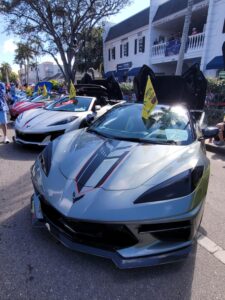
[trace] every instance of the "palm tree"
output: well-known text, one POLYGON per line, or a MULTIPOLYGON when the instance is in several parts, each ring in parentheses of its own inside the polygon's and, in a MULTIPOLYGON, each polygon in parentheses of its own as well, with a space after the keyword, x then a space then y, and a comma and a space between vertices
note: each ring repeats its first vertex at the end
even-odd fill
POLYGON ((19 42, 18 44, 17 42, 17 48, 15 51, 15 56, 14 61, 15 63, 20 65, 20 67, 24 66, 25 70, 25 75, 26 83, 28 83, 29 79, 29 71, 30 61, 33 60, 34 56, 37 55, 37 51, 35 50, 26 43, 19 42))
POLYGON ((1 69, 2 77, 7 83, 8 85, 9 83, 9 78, 10 74, 12 71, 11 67, 9 63, 2 63, 0 69, 1 69))
POLYGON ((181 43, 178 60, 177 62, 176 75, 181 75, 182 73, 183 65, 185 50, 188 39, 188 35, 191 21, 193 4, 193 0, 188 0, 187 9, 186 11, 184 24, 182 36, 181 43))

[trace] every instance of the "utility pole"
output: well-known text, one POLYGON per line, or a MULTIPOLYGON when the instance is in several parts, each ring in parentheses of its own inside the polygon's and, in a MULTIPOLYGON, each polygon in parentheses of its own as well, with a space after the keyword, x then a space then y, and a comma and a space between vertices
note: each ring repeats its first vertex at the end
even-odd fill
POLYGON ((186 46, 188 39, 188 35, 191 21, 193 4, 193 0, 188 0, 187 9, 186 11, 184 25, 182 34, 181 45, 178 58, 176 71, 176 75, 181 75, 182 73, 184 58, 186 46))

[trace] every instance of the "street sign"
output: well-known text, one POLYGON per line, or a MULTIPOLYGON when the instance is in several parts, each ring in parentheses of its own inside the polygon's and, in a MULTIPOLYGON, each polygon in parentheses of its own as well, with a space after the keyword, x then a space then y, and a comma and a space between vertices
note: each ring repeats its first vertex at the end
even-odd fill
POLYGON ((219 78, 221 79, 225 79, 225 71, 221 71, 220 73, 219 71, 219 78))

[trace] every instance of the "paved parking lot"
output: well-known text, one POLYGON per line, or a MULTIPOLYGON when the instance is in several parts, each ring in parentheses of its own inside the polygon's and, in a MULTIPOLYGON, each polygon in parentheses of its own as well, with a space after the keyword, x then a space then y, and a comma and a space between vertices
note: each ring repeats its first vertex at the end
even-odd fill
MULTIPOLYGON (((42 229, 32 229, 29 206, 32 189, 30 178, 30 168, 39 150, 21 147, 13 144, 6 145, 0 144, 0 299, 145 299, 205 299, 225 299, 225 265, 205 248, 198 244, 187 260, 181 263, 141 269, 129 270, 118 270, 111 261, 71 251, 62 246, 50 236, 48 232, 42 229)), ((225 250, 225 156, 208 153, 211 163, 211 177, 203 221, 201 228, 201 233, 206 236, 218 246, 225 250)), ((14 134, 11 129, 10 134, 14 134)))

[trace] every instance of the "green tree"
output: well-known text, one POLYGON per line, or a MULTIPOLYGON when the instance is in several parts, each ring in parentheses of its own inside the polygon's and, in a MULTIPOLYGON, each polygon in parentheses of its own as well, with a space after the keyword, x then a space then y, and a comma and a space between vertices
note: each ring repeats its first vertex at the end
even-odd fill
POLYGON ((20 42, 18 43, 17 44, 17 48, 15 51, 15 56, 14 61, 15 63, 20 65, 20 69, 22 69, 23 66, 25 70, 25 77, 27 84, 29 80, 29 69, 31 62, 34 58, 34 56, 38 54, 38 52, 27 43, 20 42))
POLYGON ((3 62, 5 63, 2 63, 0 68, 2 76, 2 80, 7 83, 9 83, 9 78, 10 74, 12 71, 12 69, 9 63, 3 62))
POLYGON ((81 72, 86 72, 89 68, 99 69, 101 64, 103 63, 103 41, 102 37, 103 29, 100 27, 96 27, 98 28, 94 28, 90 31, 84 30, 81 34, 79 38, 79 42, 80 42, 82 46, 78 52, 76 56, 76 62, 77 70, 81 72))
POLYGON ((94 28, 100 25, 102 21, 112 15, 116 14, 133 0, 130 0, 54 0, 49 1, 45 0, 34 1, 32 0, 6 0, 0 2, 0 13, 4 15, 8 30, 16 35, 22 36, 26 39, 31 41, 31 44, 36 43, 43 53, 51 55, 61 70, 67 83, 75 80, 76 68, 76 57, 82 48, 80 37, 84 31, 86 34, 94 28), (59 57, 60 57, 63 65, 60 64, 59 57))
POLYGON ((10 82, 14 82, 14 83, 18 82, 19 77, 17 73, 15 72, 11 72, 9 76, 9 78, 10 82))

